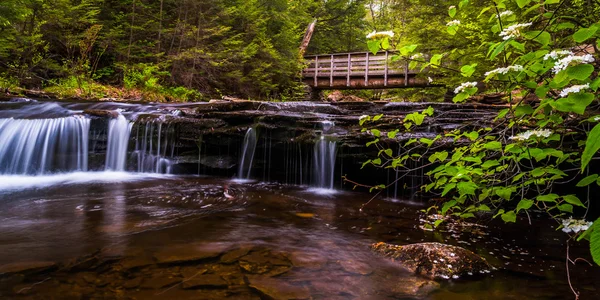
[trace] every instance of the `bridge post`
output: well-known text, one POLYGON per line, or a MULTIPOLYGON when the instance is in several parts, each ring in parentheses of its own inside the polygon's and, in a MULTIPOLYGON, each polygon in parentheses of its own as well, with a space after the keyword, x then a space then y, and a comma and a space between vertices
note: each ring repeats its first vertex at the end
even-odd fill
POLYGON ((368 85, 368 81, 369 75, 368 77, 369 67, 369 52, 366 53, 366 57, 365 74, 365 87, 369 86, 368 85))
POLYGON ((409 69, 408 71, 409 65, 409 61, 407 58, 405 62, 405 66, 404 75, 405 75, 404 84, 406 86, 408 86, 408 75, 409 69))
POLYGON ((330 57, 330 87, 334 86, 333 85, 334 69, 334 56, 333 53, 330 57))
POLYGON ((347 81, 346 86, 349 87, 350 87, 350 74, 352 69, 351 64, 352 64, 351 59, 351 55, 349 52, 347 59, 347 81))
POLYGON ((384 80, 384 86, 387 87, 388 83, 388 65, 389 53, 386 49, 385 54, 385 63, 384 80))
POLYGON ((318 56, 316 56, 315 59, 315 65, 314 82, 314 87, 317 87, 318 83, 318 75, 319 63, 318 56))

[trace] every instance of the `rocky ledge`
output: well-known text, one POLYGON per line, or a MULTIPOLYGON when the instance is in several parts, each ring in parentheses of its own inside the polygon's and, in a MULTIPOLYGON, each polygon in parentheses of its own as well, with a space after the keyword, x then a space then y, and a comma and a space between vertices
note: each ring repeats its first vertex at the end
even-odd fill
POLYGON ((493 268, 486 260, 474 253, 466 249, 460 247, 438 243, 422 243, 400 246, 381 242, 371 245, 372 250, 376 253, 384 256, 400 263, 410 271, 422 276, 432 279, 438 278, 447 279, 451 278, 456 279, 462 276, 489 273, 493 268))

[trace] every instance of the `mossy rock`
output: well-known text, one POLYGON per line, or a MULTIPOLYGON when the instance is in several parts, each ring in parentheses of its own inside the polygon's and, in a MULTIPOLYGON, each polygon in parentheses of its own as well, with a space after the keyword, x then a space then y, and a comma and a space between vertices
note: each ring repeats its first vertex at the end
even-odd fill
POLYGON ((489 273, 493 268, 485 259, 474 253, 466 249, 460 247, 438 243, 420 243, 401 246, 380 242, 372 245, 371 249, 376 253, 384 256, 400 263, 411 272, 432 279, 437 278, 450 279, 468 275, 483 274, 489 273))

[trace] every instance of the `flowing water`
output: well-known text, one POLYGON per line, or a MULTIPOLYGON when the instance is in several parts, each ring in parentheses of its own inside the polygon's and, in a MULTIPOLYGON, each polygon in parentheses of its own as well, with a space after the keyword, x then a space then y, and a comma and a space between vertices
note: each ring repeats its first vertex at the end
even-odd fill
MULTIPOLYGON (((142 122, 137 116, 162 109, 157 106, 135 106, 127 104, 33 104, 27 101, 11 101, 0 112, 0 296, 4 299, 103 298, 172 299, 573 299, 568 282, 565 261, 565 237, 551 221, 535 214, 531 215, 533 226, 521 218, 517 224, 504 224, 484 214, 481 225, 455 226, 432 232, 421 230, 427 218, 421 211, 432 203, 414 201, 412 184, 396 187, 392 194, 396 200, 377 198, 363 206, 373 195, 351 191, 334 190, 337 147, 333 122, 322 122, 322 138, 305 148, 293 143, 285 144, 285 163, 270 162, 272 139, 265 138, 257 158, 262 166, 262 178, 269 178, 272 170, 283 169, 287 178, 281 181, 301 184, 308 171, 313 171, 313 185, 322 189, 265 182, 237 181, 222 177, 170 175, 177 141, 174 127, 159 120, 142 122), (370 244, 381 241, 400 245, 435 241, 464 247, 484 257, 497 269, 486 275, 433 282, 409 273, 398 264, 373 254, 369 249, 370 244), (109 107, 124 112, 91 130, 91 120, 79 113, 91 107, 98 108, 109 107), (104 150, 98 167, 92 168, 92 157, 104 150)), ((599 269, 580 261, 570 267, 570 278, 583 299, 596 299, 600 292, 599 269)), ((257 138, 254 128, 246 133, 238 173, 239 177, 250 178, 257 138)), ((590 258, 586 243, 571 243, 570 258, 590 258)), ((390 181, 398 178, 398 173, 389 173, 390 181)))
POLYGON ((125 171, 126 167, 126 159, 131 129, 131 124, 123 115, 119 115, 118 117, 109 121, 107 150, 106 161, 106 170, 119 171, 125 171))
POLYGON ((257 136, 255 128, 248 128, 248 129, 244 138, 238 169, 238 179, 250 179, 257 142, 257 136))

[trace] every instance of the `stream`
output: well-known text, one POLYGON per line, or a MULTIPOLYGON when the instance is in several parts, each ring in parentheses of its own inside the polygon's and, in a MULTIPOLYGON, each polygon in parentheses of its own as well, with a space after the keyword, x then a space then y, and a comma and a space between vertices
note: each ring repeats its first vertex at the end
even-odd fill
MULTIPOLYGON (((567 299, 574 298, 568 282, 565 260, 565 234, 556 229, 557 223, 532 213, 530 226, 526 216, 520 217, 516 224, 506 224, 482 214, 479 224, 452 224, 437 231, 421 230, 423 224, 430 221, 423 211, 433 200, 415 196, 411 187, 400 185, 397 191, 370 200, 373 195, 342 184, 337 180, 336 144, 325 139, 337 137, 328 133, 333 122, 325 122, 327 130, 318 131, 316 145, 292 150, 314 149, 314 154, 300 154, 300 161, 290 169, 299 170, 298 178, 308 177, 303 183, 291 184, 282 180, 262 180, 266 171, 251 170, 252 163, 265 165, 268 152, 245 155, 238 150, 257 144, 255 135, 241 143, 250 130, 239 130, 239 143, 232 152, 244 162, 242 176, 216 172, 212 174, 199 167, 203 152, 190 155, 197 158, 189 172, 177 172, 177 153, 175 135, 157 135, 158 123, 145 138, 120 117, 100 125, 113 127, 102 134, 109 147, 85 143, 85 139, 95 140, 93 130, 79 118, 86 105, 76 103, 40 105, 47 111, 23 109, 28 106, 17 100, 0 105, 0 163, 0 298, 13 299, 398 299, 567 299), (473 276, 433 281, 410 273, 398 263, 372 253, 369 246, 377 241, 400 245, 425 242, 437 242, 463 247, 485 258, 495 269, 473 276), (39 118, 74 118, 62 126, 39 118), (16 121, 30 135, 11 134, 16 121), (53 133, 65 146, 49 144, 53 133), (54 133, 42 128, 41 124, 56 126, 54 133)), ((600 293, 600 269, 580 261, 570 269, 571 280, 583 299, 595 299, 600 293)), ((92 104, 126 116, 158 109, 150 106, 127 110, 127 104, 92 104)), ((571 243, 570 257, 591 260, 586 243, 571 243)), ((271 166, 275 173, 283 165, 271 166)), ((226 170, 237 171, 236 165, 226 170)))

